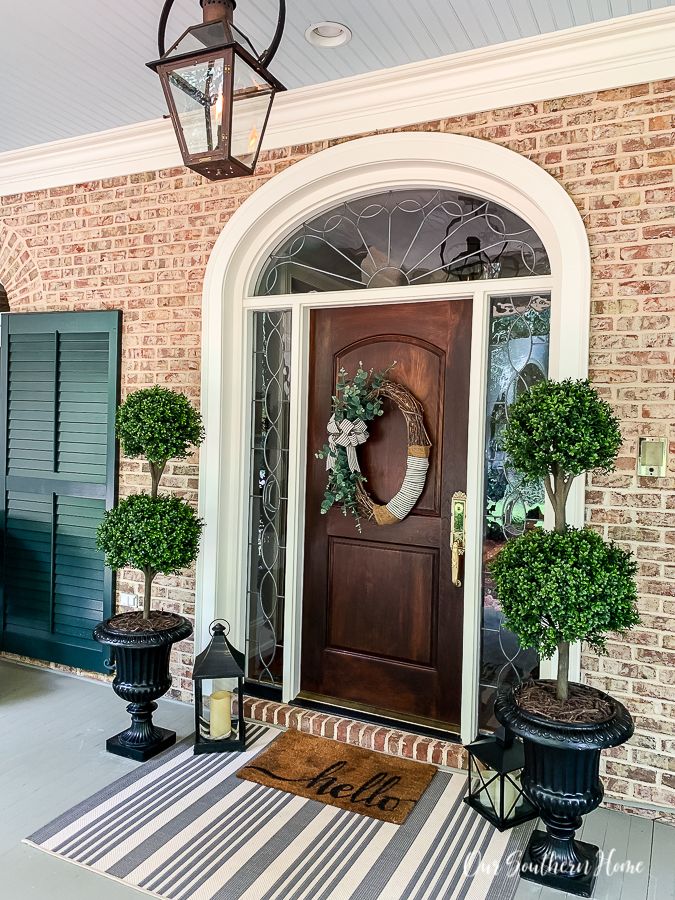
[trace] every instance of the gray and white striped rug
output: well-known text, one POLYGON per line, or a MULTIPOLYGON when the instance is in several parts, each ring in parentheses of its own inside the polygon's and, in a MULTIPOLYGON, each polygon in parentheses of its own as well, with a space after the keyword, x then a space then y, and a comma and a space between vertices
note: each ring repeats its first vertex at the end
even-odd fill
POLYGON ((511 900, 519 881, 513 870, 531 830, 531 825, 500 834, 463 802, 466 778, 439 771, 404 824, 398 826, 236 778, 236 772, 278 735, 278 731, 256 725, 251 729, 252 747, 245 753, 194 756, 191 743, 183 742, 72 809, 28 838, 25 842, 155 896, 175 900, 495 900, 511 900))

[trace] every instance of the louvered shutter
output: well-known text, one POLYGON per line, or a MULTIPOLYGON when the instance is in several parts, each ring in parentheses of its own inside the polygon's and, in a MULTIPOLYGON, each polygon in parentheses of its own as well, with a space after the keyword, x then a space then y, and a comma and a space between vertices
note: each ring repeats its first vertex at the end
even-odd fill
POLYGON ((105 649, 92 639, 91 631, 98 622, 112 614, 113 574, 104 567, 103 555, 95 549, 95 530, 105 511, 116 503, 117 477, 117 451, 114 430, 115 411, 119 400, 119 375, 121 311, 96 311, 90 312, 3 314, 1 318, 1 415, 2 451, 0 496, 3 544, 1 580, 2 600, 0 647, 8 652, 95 671, 104 671, 105 649))

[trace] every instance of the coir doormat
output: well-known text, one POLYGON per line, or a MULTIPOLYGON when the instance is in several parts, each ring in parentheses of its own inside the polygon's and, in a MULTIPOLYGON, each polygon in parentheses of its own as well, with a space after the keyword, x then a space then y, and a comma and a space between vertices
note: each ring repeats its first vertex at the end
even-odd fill
POLYGON ((271 746, 237 773, 238 777, 260 784, 398 825, 404 822, 430 783, 437 770, 435 766, 391 756, 293 730, 289 730, 276 739, 271 746))

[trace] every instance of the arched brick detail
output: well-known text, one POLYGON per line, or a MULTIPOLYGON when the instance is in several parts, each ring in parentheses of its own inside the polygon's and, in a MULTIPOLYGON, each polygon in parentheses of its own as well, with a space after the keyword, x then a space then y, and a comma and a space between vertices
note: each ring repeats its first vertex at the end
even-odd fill
POLYGON ((0 223, 0 281, 5 289, 9 302, 9 309, 14 311, 32 308, 34 304, 42 302, 43 294, 43 285, 41 275, 28 247, 19 234, 4 223, 0 223))

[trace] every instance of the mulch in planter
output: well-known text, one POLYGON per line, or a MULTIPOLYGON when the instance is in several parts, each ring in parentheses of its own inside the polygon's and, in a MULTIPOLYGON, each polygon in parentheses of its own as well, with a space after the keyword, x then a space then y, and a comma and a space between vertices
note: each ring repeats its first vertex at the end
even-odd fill
POLYGON ((164 631, 179 625, 183 619, 177 615, 157 610, 152 610, 148 619, 144 619, 141 611, 125 613, 116 616, 111 619, 109 625, 110 629, 116 632, 128 634, 164 631))
POLYGON ((606 721, 614 715, 615 711, 611 701, 594 688, 585 685, 569 684, 569 699, 564 701, 558 700, 556 696, 556 683, 552 681, 537 681, 522 685, 516 693, 515 698, 520 708, 527 712, 560 722, 581 724, 598 723, 606 721))

